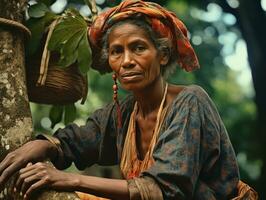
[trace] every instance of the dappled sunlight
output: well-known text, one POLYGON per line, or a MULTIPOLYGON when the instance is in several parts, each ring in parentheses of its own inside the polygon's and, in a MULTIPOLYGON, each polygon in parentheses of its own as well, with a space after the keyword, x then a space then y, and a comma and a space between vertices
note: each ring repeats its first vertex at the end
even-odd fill
POLYGON ((225 56, 225 63, 233 70, 237 72, 237 80, 240 85, 244 88, 245 88, 244 92, 248 95, 250 96, 254 96, 254 93, 252 85, 252 78, 249 64, 248 60, 247 49, 245 41, 241 39, 236 42, 235 49, 234 53, 233 53, 230 55, 225 56))
POLYGON ((234 8, 238 8, 239 4, 239 1, 237 0, 226 0, 230 7, 234 8))
MULTIPOLYGON (((205 34, 198 34, 196 31, 191 38, 192 43, 197 46, 202 44, 204 42, 211 41, 215 35, 216 30, 219 32, 218 39, 219 43, 222 45, 222 49, 220 53, 226 65, 232 69, 232 70, 237 71, 236 75, 238 84, 240 85, 244 93, 250 97, 254 96, 254 89, 253 89, 251 73, 246 50, 246 46, 244 41, 241 37, 238 32, 235 32, 235 30, 231 31, 229 27, 234 25, 236 22, 236 17, 229 13, 223 13, 221 7, 214 3, 209 3, 206 11, 196 8, 192 8, 190 12, 191 16, 197 19, 208 22, 212 24, 212 26, 208 26, 204 31, 205 34)), ((232 7, 238 7, 238 0, 228 0, 229 5, 232 7)))
POLYGON ((250 161, 249 162, 246 153, 242 152, 241 152, 237 154, 237 158, 238 162, 241 167, 248 175, 251 179, 255 180, 260 176, 261 172, 261 168, 262 164, 260 160, 250 161))
POLYGON ((51 10, 56 13, 61 13, 63 11, 67 4, 67 0, 58 0, 52 5, 51 6, 51 10))
POLYGON ((261 5, 264 11, 266 11, 266 0, 261 0, 261 5))

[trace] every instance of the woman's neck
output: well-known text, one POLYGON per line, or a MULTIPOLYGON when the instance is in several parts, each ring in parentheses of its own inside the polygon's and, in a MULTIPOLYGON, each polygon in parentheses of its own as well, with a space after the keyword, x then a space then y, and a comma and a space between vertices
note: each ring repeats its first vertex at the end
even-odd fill
POLYGON ((137 101, 139 110, 138 113, 144 118, 155 111, 157 111, 158 110, 162 100, 164 93, 165 86, 165 82, 162 77, 160 77, 157 79, 151 84, 142 90, 140 91, 134 91, 134 93, 133 93, 136 100, 137 101))

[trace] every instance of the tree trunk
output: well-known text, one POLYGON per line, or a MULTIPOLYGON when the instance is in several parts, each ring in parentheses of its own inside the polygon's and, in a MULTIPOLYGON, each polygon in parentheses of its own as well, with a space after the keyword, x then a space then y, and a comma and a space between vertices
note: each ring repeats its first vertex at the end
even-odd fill
POLYGON ((223 0, 207 0, 207 2, 216 2, 222 7, 224 11, 233 14, 237 19, 237 24, 247 45, 248 57, 252 75, 253 82, 255 93, 255 101, 257 109, 257 126, 253 133, 256 144, 255 148, 256 154, 256 158, 261 159, 262 163, 261 174, 259 180, 255 182, 255 187, 259 194, 262 199, 266 199, 266 193, 264 188, 266 184, 266 156, 265 151, 266 135, 266 100, 265 83, 266 81, 265 76, 266 72, 265 63, 266 53, 265 49, 266 45, 266 28, 265 24, 266 18, 265 11, 262 9, 260 0, 239 0, 239 7, 235 9, 229 6, 227 2, 223 0))
MULTIPOLYGON (((0 117, 1 121, 0 126, 0 161, 5 157, 7 153, 17 148, 31 139, 32 135, 32 121, 25 80, 24 57, 24 38, 22 33, 18 29, 12 28, 6 25, 1 24, 0 31, 0 117)), ((20 22, 22 22, 27 0, 1 0, 0 7, 0 17, 20 22)), ((36 199, 41 200, 47 200, 78 199, 74 193, 61 193, 48 191, 43 193, 36 199)), ((16 200, 20 199, 17 194, 10 190, 11 180, 7 184, 5 189, 0 194, 0 199, 16 199, 16 200)))
POLYGON ((255 101, 257 108, 257 128, 254 132, 254 137, 256 137, 257 145, 258 158, 262 159, 263 163, 261 170, 261 175, 256 187, 260 194, 261 199, 266 199, 265 184, 266 186, 266 156, 265 151, 266 135, 266 103, 265 80, 266 69, 265 63, 266 53, 265 49, 266 45, 266 28, 265 26, 266 16, 261 6, 260 1, 248 0, 240 0, 240 5, 238 10, 240 23, 240 28, 247 45, 249 59, 252 75, 255 92, 255 101))

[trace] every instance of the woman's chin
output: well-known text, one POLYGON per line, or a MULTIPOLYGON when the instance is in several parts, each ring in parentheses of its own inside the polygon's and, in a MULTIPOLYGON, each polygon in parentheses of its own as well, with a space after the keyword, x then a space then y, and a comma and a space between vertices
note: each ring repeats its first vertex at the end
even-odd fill
POLYGON ((119 81, 123 89, 131 91, 144 87, 143 83, 143 79, 139 77, 128 77, 126 78, 120 78, 119 81))
POLYGON ((120 82, 121 86, 124 90, 131 91, 137 91, 143 89, 145 86, 140 82, 129 82, 123 83, 125 82, 120 82))

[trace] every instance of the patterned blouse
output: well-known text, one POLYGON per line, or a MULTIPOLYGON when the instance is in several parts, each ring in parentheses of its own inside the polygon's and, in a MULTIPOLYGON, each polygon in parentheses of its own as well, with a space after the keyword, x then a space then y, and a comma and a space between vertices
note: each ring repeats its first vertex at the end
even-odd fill
MULTIPOLYGON (((229 199, 237 195, 237 184, 239 180, 239 173, 236 159, 234 151, 226 130, 214 104, 205 91, 199 86, 191 85, 193 86, 186 86, 176 97, 171 104, 161 128, 157 143, 153 152, 154 164, 147 170, 141 173, 140 178, 145 178, 152 179, 160 188, 164 199, 194 199, 199 200, 204 199, 208 200, 213 199, 229 199)), ((74 162, 78 169, 82 169, 96 163, 103 165, 112 165, 120 163, 123 146, 131 112, 132 112, 135 100, 133 96, 129 96, 121 102, 122 119, 123 123, 121 130, 117 128, 117 117, 116 108, 113 103, 109 104, 103 108, 96 111, 88 118, 86 125, 79 127, 75 124, 71 124, 62 129, 57 130, 54 135, 60 140, 63 153, 54 163, 57 168, 64 169, 74 162)))

